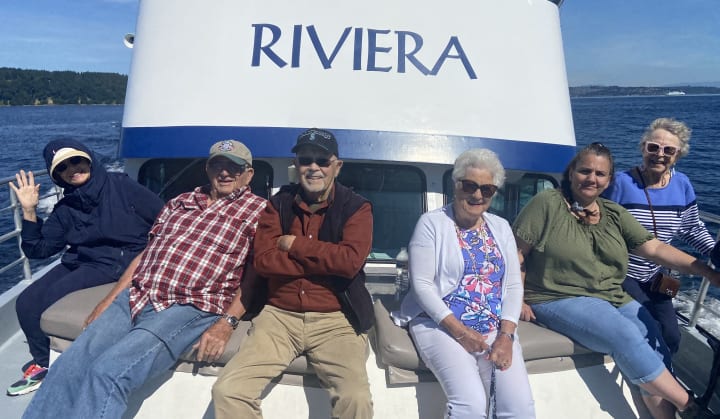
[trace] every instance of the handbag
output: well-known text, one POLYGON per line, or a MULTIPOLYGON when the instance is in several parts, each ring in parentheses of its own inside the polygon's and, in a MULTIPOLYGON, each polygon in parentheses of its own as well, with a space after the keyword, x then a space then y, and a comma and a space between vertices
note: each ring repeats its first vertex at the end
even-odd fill
MULTIPOLYGON (((653 292, 674 298, 677 294, 679 290, 681 282, 679 279, 667 273, 660 271, 653 275, 650 280, 650 291, 653 292)), ((642 183, 643 189, 646 196, 653 223, 653 233, 657 239, 657 227, 653 209, 649 194, 639 167, 636 167, 637 174, 642 183)))
POLYGON ((679 290, 681 283, 679 279, 672 276, 668 274, 661 272, 657 272, 650 280, 651 284, 650 289, 653 292, 665 295, 674 298, 677 294, 679 290))

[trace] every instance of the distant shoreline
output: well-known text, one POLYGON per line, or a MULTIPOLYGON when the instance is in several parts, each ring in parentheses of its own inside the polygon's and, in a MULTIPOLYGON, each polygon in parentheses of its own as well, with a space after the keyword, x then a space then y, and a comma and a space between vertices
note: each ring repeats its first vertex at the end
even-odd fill
POLYGON ((720 95, 720 87, 708 86, 669 86, 659 87, 637 86, 630 87, 618 86, 605 86, 593 85, 591 86, 575 86, 569 88, 571 97, 611 97, 664 96, 675 97, 705 95, 720 95))

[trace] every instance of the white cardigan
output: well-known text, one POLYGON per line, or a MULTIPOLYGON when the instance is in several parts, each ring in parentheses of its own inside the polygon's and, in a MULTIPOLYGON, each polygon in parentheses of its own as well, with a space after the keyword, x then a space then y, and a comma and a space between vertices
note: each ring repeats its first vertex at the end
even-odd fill
MULTIPOLYGON (((391 315, 396 325, 405 326, 412 319, 423 312, 437 323, 452 313, 442 298, 455 290, 464 273, 464 262, 455 227, 452 203, 442 208, 423 214, 418 221, 409 244, 409 268, 410 290, 403 300, 399 311, 394 311, 391 315)), ((523 298, 523 291, 516 243, 509 223, 501 217, 485 212, 483 216, 496 242, 505 262, 505 270, 502 282, 502 306, 501 319, 518 324, 523 298)))

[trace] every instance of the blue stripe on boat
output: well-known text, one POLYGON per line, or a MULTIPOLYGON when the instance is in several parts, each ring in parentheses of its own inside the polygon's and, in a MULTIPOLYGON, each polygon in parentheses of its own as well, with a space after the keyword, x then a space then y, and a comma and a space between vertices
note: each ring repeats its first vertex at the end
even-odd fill
MULTIPOLYGON (((489 148, 497 153, 506 169, 553 173, 562 172, 575 152, 575 146, 475 137, 438 135, 382 131, 331 129, 338 139, 341 158, 350 159, 412 163, 417 162, 444 164, 452 164, 459 154, 470 148, 489 148)), ((292 157, 291 149, 296 138, 305 128, 236 127, 232 126, 177 126, 173 127, 123 127, 120 154, 122 158, 185 158, 206 156, 211 145, 222 139, 238 139, 248 146, 256 158, 292 157)))

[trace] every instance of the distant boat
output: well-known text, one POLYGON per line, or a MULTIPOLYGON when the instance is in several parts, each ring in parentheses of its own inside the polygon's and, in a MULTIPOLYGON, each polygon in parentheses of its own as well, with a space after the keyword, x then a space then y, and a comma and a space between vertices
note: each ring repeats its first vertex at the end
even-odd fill
POLYGON ((669 91, 669 92, 665 94, 668 96, 680 96, 685 95, 687 94, 683 91, 678 90, 672 90, 674 91, 669 91))

